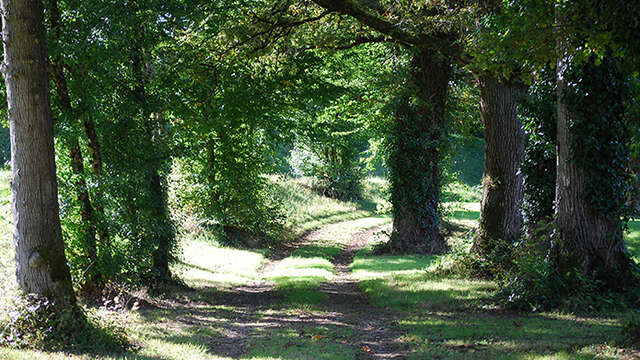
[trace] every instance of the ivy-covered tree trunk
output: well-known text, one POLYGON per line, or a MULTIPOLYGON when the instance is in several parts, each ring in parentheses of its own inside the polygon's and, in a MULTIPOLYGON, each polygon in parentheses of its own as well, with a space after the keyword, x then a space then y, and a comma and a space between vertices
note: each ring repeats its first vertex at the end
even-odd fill
POLYGON ((391 198, 394 209, 393 233, 387 247, 390 252, 408 252, 437 254, 447 251, 447 244, 440 232, 440 217, 439 210, 441 171, 439 148, 444 129, 444 110, 447 91, 451 73, 451 64, 447 60, 435 59, 432 53, 422 50, 413 57, 411 64, 411 81, 408 86, 412 94, 405 99, 398 110, 393 124, 391 150, 389 161, 391 188, 391 198))
POLYGON ((557 146, 556 217, 561 254, 561 274, 566 274, 568 269, 580 269, 583 277, 601 280, 606 289, 619 289, 630 284, 631 275, 631 263, 624 244, 621 217, 626 194, 626 184, 628 153, 626 132, 622 122, 625 77, 617 71, 615 61, 607 56, 597 66, 593 58, 578 66, 569 62, 565 54, 563 40, 558 40, 557 146))
POLYGON ((12 166, 12 181, 14 224, 14 237, 16 248, 17 278, 20 288, 26 293, 33 293, 51 298, 63 303, 75 302, 70 275, 65 256, 59 216, 58 192, 54 156, 53 131, 47 70, 46 40, 43 15, 43 5, 41 0, 25 0, 19 1, 1 0, 4 44, 4 70, 10 126, 12 166))
POLYGON ((521 235, 523 221, 521 207, 523 196, 523 181, 520 168, 524 155, 526 140, 523 126, 518 114, 518 102, 523 95, 524 85, 517 81, 499 80, 489 74, 476 77, 481 91, 480 110, 484 124, 485 140, 485 157, 483 181, 483 191, 478 234, 474 240, 473 251, 477 254, 483 256, 489 255, 495 248, 507 248, 521 235))

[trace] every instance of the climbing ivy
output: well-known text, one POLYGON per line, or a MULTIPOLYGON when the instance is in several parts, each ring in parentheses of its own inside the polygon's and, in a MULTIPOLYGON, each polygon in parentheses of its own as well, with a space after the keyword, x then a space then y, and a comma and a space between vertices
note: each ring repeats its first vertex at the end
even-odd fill
POLYGON ((630 138, 627 126, 624 121, 625 102, 628 92, 628 79, 618 66, 615 58, 608 55, 601 58, 593 56, 582 64, 571 68, 567 75, 568 88, 564 96, 569 114, 569 128, 573 136, 570 145, 570 159, 584 171, 586 179, 584 195, 591 209, 606 218, 615 219, 625 216, 628 211, 625 207, 626 195, 630 188, 630 176, 628 171, 630 138))

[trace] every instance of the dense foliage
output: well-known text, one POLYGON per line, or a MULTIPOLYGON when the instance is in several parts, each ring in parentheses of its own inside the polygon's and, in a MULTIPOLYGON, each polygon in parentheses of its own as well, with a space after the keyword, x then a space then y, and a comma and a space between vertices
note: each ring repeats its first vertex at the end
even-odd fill
MULTIPOLYGON (((640 27, 636 2, 502 1, 463 2, 322 0, 240 0, 228 2, 139 0, 47 0, 45 12, 60 213, 66 254, 75 290, 89 298, 101 298, 109 285, 158 286, 178 279, 171 271, 180 256, 179 239, 193 221, 224 245, 270 249, 308 229, 293 222, 272 174, 308 177, 302 183, 324 196, 355 203, 363 199, 365 177, 374 172, 388 176, 390 192, 378 195, 391 202, 394 221, 389 241, 377 247, 380 252, 442 254, 457 246, 461 267, 474 268, 471 274, 495 278, 501 286, 499 301, 513 308, 535 310, 564 306, 592 308, 619 299, 637 304, 637 269, 625 252, 622 236, 627 221, 640 212, 640 93, 638 36, 628 34, 640 27), (492 124, 479 118, 478 104, 485 101, 481 77, 490 76, 499 87, 511 82, 528 88, 528 95, 506 106, 517 106, 527 138, 524 162, 513 161, 512 179, 522 174, 524 194, 515 196, 517 224, 515 234, 492 238, 499 246, 480 255, 445 238, 452 226, 443 221, 444 205, 443 188, 456 180, 453 161, 463 144, 479 142, 492 124), (569 174, 588 208, 587 215, 575 213, 583 233, 576 246, 563 240, 559 212, 567 200, 559 196, 561 165, 574 164, 580 170, 569 174), (585 254, 600 254, 613 249, 624 272, 625 284, 613 286, 623 271, 606 273, 608 258, 592 267, 585 254), (588 232, 601 220, 613 229, 602 246, 588 232), (562 158, 560 134, 569 133, 569 158, 562 158), (560 103, 570 115, 566 129, 559 119, 560 103)), ((27 307, 35 318, 18 316, 13 326, 15 342, 59 342, 33 325, 53 304, 38 301, 27 307)), ((481 212, 491 200, 495 208, 507 208, 502 197, 485 196, 501 183, 485 175, 481 212)), ((64 313, 43 325, 64 335, 70 315, 64 313)), ((0 131, 0 167, 8 160, 8 134, 0 131)))
POLYGON ((540 78, 529 88, 529 92, 522 102, 520 108, 524 125, 528 135, 528 142, 525 152, 525 158, 521 169, 524 179, 524 189, 523 210, 526 232, 534 237, 537 230, 552 219, 554 210, 556 167, 556 146, 555 142, 556 134, 556 96, 553 72, 549 69, 544 69, 539 73, 540 78))

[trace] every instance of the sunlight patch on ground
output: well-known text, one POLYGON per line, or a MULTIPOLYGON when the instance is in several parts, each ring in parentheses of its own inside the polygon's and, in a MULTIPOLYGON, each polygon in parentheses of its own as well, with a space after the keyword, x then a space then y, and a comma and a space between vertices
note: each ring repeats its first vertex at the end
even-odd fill
POLYGON ((628 249, 631 254, 636 262, 640 262, 640 218, 629 222, 629 231, 627 232, 625 237, 627 242, 628 249))
POLYGON ((284 288, 314 287, 323 282, 332 281, 334 274, 333 265, 330 260, 341 252, 342 247, 349 243, 355 234, 364 230, 389 223, 390 218, 385 216, 378 216, 353 220, 327 226, 320 231, 310 236, 311 243, 296 250, 288 257, 279 262, 264 276, 264 280, 275 283, 277 287, 284 288))
POLYGON ((193 240, 183 243, 182 263, 175 265, 179 275, 188 284, 194 286, 227 286, 244 284, 256 278, 256 273, 266 260, 265 256, 259 252, 253 251, 221 247, 214 243, 210 242, 193 240))
POLYGON ((394 275, 422 273, 428 269, 433 265, 433 260, 437 257, 433 256, 408 255, 406 256, 373 256, 361 255, 355 258, 352 267, 352 275, 356 278, 361 280, 374 279, 394 275))
POLYGON ((313 286, 323 282, 330 281, 333 277, 333 266, 329 260, 318 257, 305 258, 292 256, 283 260, 271 271, 264 275, 265 280, 273 282, 279 287, 313 286))

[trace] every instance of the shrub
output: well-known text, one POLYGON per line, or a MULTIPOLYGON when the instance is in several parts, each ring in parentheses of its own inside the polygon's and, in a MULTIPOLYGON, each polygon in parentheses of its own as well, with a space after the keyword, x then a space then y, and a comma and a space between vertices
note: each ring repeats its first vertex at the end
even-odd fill
POLYGON ((51 351, 57 351, 61 350, 83 352, 115 352, 124 350, 130 347, 124 329, 111 322, 107 322, 96 317, 88 316, 82 309, 75 305, 61 306, 50 300, 31 295, 18 298, 9 313, 8 323, 2 325, 4 330, 0 333, 0 345, 21 348, 27 348, 51 351))
POLYGON ((322 195, 341 200, 358 200, 362 198, 362 180, 364 176, 364 170, 360 167, 349 164, 337 163, 324 163, 312 167, 311 174, 313 177, 312 188, 322 195))

